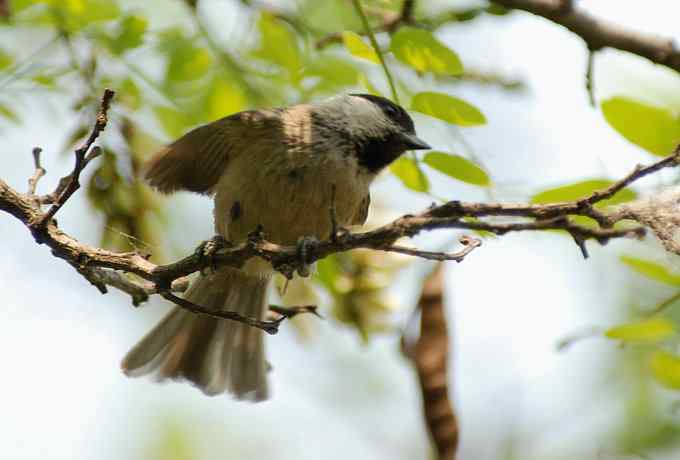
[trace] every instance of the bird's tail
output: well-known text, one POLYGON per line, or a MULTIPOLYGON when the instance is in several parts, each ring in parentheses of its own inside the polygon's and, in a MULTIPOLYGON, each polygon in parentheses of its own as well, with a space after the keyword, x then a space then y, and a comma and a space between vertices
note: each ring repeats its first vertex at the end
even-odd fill
MULTIPOLYGON (((208 395, 230 392, 239 399, 258 401, 268 398, 267 375, 267 366, 264 355, 263 331, 239 322, 197 315, 177 307, 173 310, 133 348, 128 353, 122 361, 122 368, 126 375, 134 377, 154 373, 159 381, 169 379, 188 380, 208 395)), ((192 283, 185 295, 186 299, 200 306, 217 311, 233 311, 245 316, 262 319, 266 312, 266 298, 268 278, 248 275, 239 269, 223 268, 209 275, 202 275, 192 283)))

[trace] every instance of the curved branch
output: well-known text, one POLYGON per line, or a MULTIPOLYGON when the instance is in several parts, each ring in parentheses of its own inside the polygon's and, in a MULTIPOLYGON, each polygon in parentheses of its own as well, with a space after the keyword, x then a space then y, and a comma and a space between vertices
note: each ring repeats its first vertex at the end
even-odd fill
MULTIPOLYGON (((249 259, 259 257, 269 262, 273 268, 289 278, 296 272, 305 273, 307 265, 332 254, 360 248, 403 253, 432 260, 453 260, 460 262, 482 242, 469 236, 461 238, 462 250, 452 253, 425 251, 394 244, 400 239, 435 229, 460 229, 492 232, 499 235, 521 231, 560 230, 569 233, 586 257, 585 241, 593 239, 603 245, 613 238, 644 236, 644 227, 613 228, 617 222, 631 218, 631 213, 619 210, 603 211, 594 207, 640 178, 680 163, 680 146, 668 157, 648 166, 637 166, 632 172, 613 184, 582 199, 564 203, 535 204, 468 203, 455 201, 431 207, 418 214, 408 214, 371 231, 355 233, 341 231, 306 247, 303 255, 297 246, 285 246, 269 241, 261 231, 254 231, 245 242, 233 246, 219 239, 212 240, 209 252, 205 242, 192 254, 174 263, 163 265, 153 264, 148 256, 135 251, 119 253, 82 243, 61 230, 52 216, 56 205, 63 206, 75 191, 80 173, 99 152, 99 148, 92 145, 105 125, 106 115, 113 92, 106 90, 92 133, 83 146, 76 151, 76 160, 72 173, 60 180, 51 200, 35 195, 35 184, 44 173, 40 165, 38 148, 33 151, 36 170, 27 194, 20 193, 0 179, 0 210, 11 214, 27 227, 38 244, 44 244, 51 248, 53 255, 65 260, 102 293, 107 293, 107 285, 129 293, 135 305, 147 300, 150 295, 158 294, 191 311, 243 322, 272 333, 276 332, 281 319, 259 323, 231 312, 208 312, 199 305, 190 304, 172 293, 186 285, 186 276, 205 269, 225 266, 240 267, 249 259), (599 224, 593 227, 576 224, 570 216, 588 216, 599 224), (54 205, 44 213, 41 206, 51 201, 54 205)), ((297 309, 298 313, 308 313, 310 309, 297 309)))
POLYGON ((566 28, 583 39, 592 52, 604 48, 613 48, 632 53, 680 72, 680 49, 671 38, 634 31, 614 23, 595 17, 584 10, 573 6, 571 1, 557 0, 492 0, 497 4, 507 8, 522 10, 547 19, 566 28))

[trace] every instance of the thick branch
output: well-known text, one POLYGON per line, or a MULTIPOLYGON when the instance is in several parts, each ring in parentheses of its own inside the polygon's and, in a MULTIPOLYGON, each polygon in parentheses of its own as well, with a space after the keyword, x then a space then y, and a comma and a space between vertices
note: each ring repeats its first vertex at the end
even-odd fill
MULTIPOLYGON (((644 230, 640 227, 613 229, 611 225, 626 217, 618 213, 607 214, 592 207, 597 203, 610 197, 627 185, 646 175, 677 164, 680 156, 680 150, 650 166, 640 167, 609 187, 578 201, 548 204, 515 204, 450 202, 430 208, 419 214, 403 216, 390 223, 371 231, 359 233, 341 233, 334 238, 318 242, 311 248, 304 262, 300 260, 298 247, 284 246, 266 240, 264 235, 254 234, 250 240, 234 246, 221 248, 209 257, 199 251, 172 264, 156 265, 137 252, 116 253, 82 243, 60 230, 52 220, 37 239, 51 248, 54 255, 82 267, 111 269, 131 273, 156 284, 159 290, 168 288, 174 280, 211 266, 229 266, 238 267, 255 256, 269 261, 279 271, 289 276, 304 265, 338 252, 362 248, 408 253, 427 258, 434 254, 393 245, 399 238, 414 236, 422 231, 438 229, 457 229, 482 230, 501 235, 509 232, 545 230, 564 230, 584 241, 590 238, 604 244, 611 238, 643 236, 644 230), (576 224, 569 219, 570 214, 594 217, 608 225, 604 227, 587 227, 576 224), (498 216, 530 218, 522 221, 496 222, 483 219, 498 216)), ((29 197, 19 193, 0 180, 0 209, 11 214, 29 227, 41 217, 41 211, 29 197)), ((453 254, 446 258, 438 253, 437 257, 455 260, 461 254, 453 254)))
MULTIPOLYGON (((403 253, 432 260, 461 260, 481 244, 480 240, 464 236, 460 241, 464 248, 454 253, 425 251, 396 245, 397 240, 433 229, 460 229, 489 231, 499 235, 518 231, 561 230, 570 234, 586 257, 585 241, 593 239, 604 245, 611 238, 643 236, 643 227, 614 228, 614 224, 633 215, 627 210, 615 210, 608 213, 595 208, 596 204, 611 197, 635 180, 664 168, 677 165, 680 159, 680 146, 672 155, 646 167, 638 166, 621 180, 580 200, 549 204, 502 204, 450 202, 432 207, 417 215, 405 215, 379 228, 363 233, 335 232, 326 239, 306 247, 303 257, 298 246, 283 246, 266 240, 266 235, 256 230, 247 241, 233 246, 216 239, 207 253, 205 243, 191 255, 169 265, 157 265, 138 252, 117 253, 82 243, 62 231, 51 217, 78 188, 78 178, 84 167, 99 154, 99 148, 91 146, 106 125, 106 115, 113 92, 106 90, 92 133, 86 142, 76 152, 76 160, 73 172, 61 180, 53 195, 55 203, 46 214, 41 211, 42 198, 35 195, 35 185, 44 172, 40 166, 39 150, 34 150, 36 172, 29 182, 29 194, 21 194, 0 179, 0 209, 20 220, 31 232, 37 242, 49 246, 54 256, 64 259, 101 292, 106 294, 108 285, 130 294, 135 305, 157 293, 192 312, 240 321, 272 333, 276 332, 281 319, 273 321, 260 321, 230 312, 214 312, 175 296, 171 291, 184 281, 186 276, 204 269, 225 266, 240 267, 249 259, 259 257, 271 263, 274 269, 291 278, 295 272, 303 273, 309 264, 335 253, 361 248, 403 253), (578 215, 594 218, 600 226, 589 227, 577 224, 569 218, 578 215), (511 221, 499 222, 491 217, 513 217, 511 221)), ((334 208, 328 217, 334 221, 334 208)), ((295 311, 309 312, 303 308, 295 311)))
POLYGON ((497 4, 509 8, 523 10, 542 17, 561 25, 582 38, 587 44, 589 49, 594 51, 607 47, 629 52, 648 59, 655 63, 660 64, 680 72, 680 50, 671 38, 638 32, 610 22, 597 18, 585 11, 561 0, 492 0, 497 4))

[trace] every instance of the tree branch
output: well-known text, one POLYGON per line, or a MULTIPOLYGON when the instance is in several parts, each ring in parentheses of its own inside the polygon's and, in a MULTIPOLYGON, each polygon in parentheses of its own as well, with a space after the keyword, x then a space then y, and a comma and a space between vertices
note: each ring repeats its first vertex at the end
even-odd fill
MULTIPOLYGON (((374 32, 387 32, 392 33, 396 31, 400 26, 414 23, 413 15, 415 7, 415 0, 404 0, 401 8, 398 13, 392 12, 386 12, 383 16, 382 22, 376 27, 370 29, 374 32)), ((333 44, 342 42, 342 32, 335 32, 327 35, 319 39, 315 44, 316 49, 322 49, 333 44)), ((360 34, 366 35, 368 33, 366 27, 360 34)), ((376 46, 376 51, 379 49, 376 46)))
POLYGON ((513 9, 523 10, 547 19, 566 28, 583 39, 586 43, 591 52, 606 48, 613 48, 632 53, 680 72, 680 50, 671 38, 638 32, 610 22, 597 18, 585 11, 572 5, 572 2, 565 2, 561 0, 492 0, 496 4, 513 9))
POLYGON ((89 156, 87 155, 91 147, 108 123, 108 112, 110 104, 115 92, 109 89, 106 89, 100 103, 100 108, 95 121, 93 129, 85 143, 74 152, 75 156, 75 162, 73 171, 70 176, 67 176, 66 181, 62 180, 54 194, 56 198, 50 209, 33 225, 37 229, 44 228, 64 204, 80 187, 79 178, 82 171, 92 159, 100 154, 100 150, 94 148, 89 156), (66 184, 62 191, 60 190, 62 183, 66 184))
MULTIPOLYGON (((208 253, 205 242, 192 254, 174 263, 159 266, 149 260, 149 256, 136 251, 117 253, 80 242, 60 229, 52 217, 77 189, 79 175, 91 160, 98 155, 99 148, 91 146, 106 125, 106 115, 113 92, 106 90, 92 133, 86 142, 76 152, 76 163, 71 174, 61 179, 59 185, 52 195, 54 205, 44 214, 40 206, 48 201, 35 195, 35 183, 42 176, 38 150, 34 155, 36 172, 31 179, 28 194, 22 194, 0 179, 0 210, 11 214, 29 229, 37 243, 48 245, 54 256, 63 259, 103 293, 111 286, 129 294, 136 305, 147 300, 150 295, 159 294, 192 312, 245 322, 274 334, 282 319, 260 322, 228 312, 213 312, 175 296, 172 291, 181 291, 186 285, 186 276, 205 269, 225 266, 240 267, 249 259, 259 257, 269 262, 275 270, 290 278, 309 264, 335 253, 361 248, 403 253, 431 260, 454 260, 459 262, 481 244, 481 240, 465 236, 461 240, 462 250, 452 253, 425 251, 397 245, 398 239, 414 236, 420 232, 441 229, 483 230, 501 235, 509 232, 559 230, 569 233, 586 257, 585 241, 593 239, 603 245, 613 238, 644 236, 644 227, 613 228, 617 222, 635 217, 629 208, 608 211, 594 208, 596 204, 610 198, 637 179, 680 163, 680 146, 668 157, 648 166, 637 166, 632 172, 613 184, 582 199, 568 202, 544 204, 469 203, 454 201, 431 207, 418 214, 409 214, 371 231, 355 233, 344 231, 310 245, 302 258, 298 246, 285 246, 269 241, 261 231, 254 231, 247 241, 234 245, 215 239, 208 253), (576 224, 570 216, 587 216, 595 220, 599 225, 587 226, 576 224)), ((308 311, 301 307, 298 313, 308 311)))
POLYGON ((427 427, 438 454, 440 460, 454 460, 458 446, 459 434, 458 421, 449 395, 448 382, 448 362, 450 341, 448 331, 443 298, 444 291, 442 266, 440 263, 425 281, 417 307, 420 313, 420 333, 418 339, 412 344, 405 337, 401 339, 405 355, 411 359, 417 371, 422 395, 423 413, 427 427))

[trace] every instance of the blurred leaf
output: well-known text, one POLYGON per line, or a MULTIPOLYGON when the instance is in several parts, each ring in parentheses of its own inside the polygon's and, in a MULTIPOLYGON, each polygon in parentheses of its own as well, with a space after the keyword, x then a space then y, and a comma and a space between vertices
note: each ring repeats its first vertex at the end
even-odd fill
POLYGON ((487 173, 473 162, 461 156, 437 151, 427 152, 423 160, 427 165, 451 177, 470 184, 482 186, 488 186, 490 182, 487 173))
MULTIPOLYGON (((596 191, 604 189, 615 183, 607 179, 592 179, 576 183, 545 190, 533 196, 530 202, 538 204, 572 201, 587 197, 596 191)), ((617 204, 633 200, 637 195, 634 191, 625 188, 604 202, 609 205, 617 204)))
POLYGON ((360 77, 360 73, 352 63, 344 59, 337 57, 323 54, 305 66, 303 76, 310 78, 317 78, 318 80, 313 87, 314 91, 329 93, 334 93, 347 87, 356 85, 360 77))
POLYGON ((15 15, 15 14, 20 13, 24 10, 28 8, 36 5, 36 0, 11 0, 11 13, 15 15))
POLYGON ((80 146, 87 135, 91 132, 91 127, 88 125, 80 124, 77 125, 67 134, 66 139, 60 151, 60 155, 71 155, 73 150, 74 150, 80 146))
POLYGON ((393 36, 391 42, 391 50, 396 58, 420 72, 430 72, 442 75, 459 75, 463 73, 463 66, 457 54, 435 38, 431 32, 418 28, 403 26, 393 36))
POLYGON ((668 268, 660 264, 651 261, 623 255, 619 259, 624 263, 640 274, 653 280, 673 286, 680 286, 680 275, 672 273, 668 268))
POLYGON ((659 350, 654 352, 650 360, 650 367, 653 375, 658 382, 667 387, 676 390, 680 389, 680 357, 663 350, 659 350))
POLYGON ((601 105, 603 114, 608 123, 626 139, 655 155, 665 156, 671 153, 680 140, 680 119, 667 109, 658 107, 624 97, 615 97, 603 101, 601 105))
POLYGON ((370 94, 378 96, 383 96, 381 92, 374 86, 368 77, 364 74, 360 74, 359 77, 359 82, 361 85, 370 94))
POLYGON ((8 105, 0 103, 0 117, 8 120, 15 123, 19 123, 20 122, 20 118, 19 117, 14 110, 9 107, 8 105))
POLYGON ((450 123, 462 126, 473 126, 485 124, 486 120, 483 114, 477 108, 463 100, 443 93, 429 92, 423 92, 415 95, 410 106, 414 110, 450 123))
POLYGON ((380 65, 380 60, 375 50, 369 45, 365 43, 359 35, 354 32, 348 31, 343 31, 342 36, 343 42, 346 48, 353 56, 367 60, 380 65))
POLYGON ((258 26, 261 36, 260 44, 258 49, 252 55, 273 63, 287 70, 291 76, 297 75, 302 67, 302 58, 296 36, 290 29, 287 24, 269 13, 263 11, 258 22, 258 26))
POLYGON ((185 133, 188 127, 193 124, 190 117, 185 113, 171 107, 165 106, 156 106, 153 110, 158 120, 165 131, 171 138, 176 138, 185 133))
POLYGON ((47 3, 50 7, 50 12, 56 19, 59 25, 67 31, 72 33, 76 32, 92 23, 113 20, 120 16, 120 10, 116 0, 44 0, 38 3, 47 3))
POLYGON ((207 49, 197 46, 186 34, 182 29, 176 28, 172 28, 166 30, 159 34, 159 48, 162 54, 166 55, 168 59, 168 63, 166 71, 165 80, 166 84, 179 84, 202 77, 206 74, 210 67, 212 59, 207 49))
POLYGON ((298 0, 296 3, 296 11, 298 11, 298 17, 304 18, 306 24, 312 25, 316 38, 341 30, 358 30, 361 26, 361 22, 353 9, 348 7, 347 0, 298 0))
POLYGON ((337 290, 335 285, 335 281, 340 274, 340 269, 337 258, 333 255, 320 260, 317 264, 316 276, 318 279, 330 293, 335 294, 337 290))
POLYGON ((403 156, 390 165, 390 171, 398 177, 406 187, 419 192, 427 192, 429 189, 429 183, 426 176, 422 172, 413 159, 403 156))
POLYGON ((207 96, 206 107, 206 111, 205 115, 208 121, 212 121, 243 110, 246 106, 247 102, 246 98, 238 86, 234 85, 223 79, 217 79, 214 80, 207 96))
POLYGON ((117 96, 118 100, 126 105, 131 109, 136 110, 140 108, 142 103, 142 97, 139 89, 135 82, 131 78, 127 78, 119 85, 119 90, 117 96))
MULTIPOLYGON (((149 460, 194 460, 199 458, 198 450, 194 443, 189 435, 190 430, 176 421, 165 416, 152 425, 156 428, 156 434, 145 448, 142 458, 149 460)), ((183 420, 180 416, 176 420, 183 420)))
POLYGON ((1 71, 9 67, 14 63, 14 59, 11 55, 1 48, 0 49, 0 71, 1 71))
POLYGON ((119 23, 117 28, 113 35, 109 38, 108 45, 112 52, 118 56, 129 50, 139 47, 144 42, 144 35, 148 26, 148 21, 142 17, 134 15, 126 15, 119 23))
POLYGON ((47 88, 51 88, 55 87, 56 79, 54 75, 43 74, 41 75, 36 75, 32 77, 32 80, 36 83, 42 86, 49 87, 47 88))
POLYGON ((491 4, 485 8, 485 11, 489 14, 495 15, 498 16, 503 16, 509 14, 512 10, 510 9, 494 3, 491 4))
POLYGON ((627 342, 655 342, 664 340, 675 334, 675 328, 673 323, 668 320, 661 318, 654 318, 634 323, 625 324, 613 327, 607 330, 605 334, 608 338, 620 340, 627 342))

